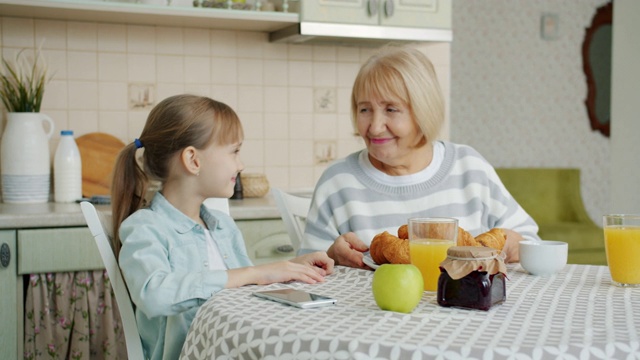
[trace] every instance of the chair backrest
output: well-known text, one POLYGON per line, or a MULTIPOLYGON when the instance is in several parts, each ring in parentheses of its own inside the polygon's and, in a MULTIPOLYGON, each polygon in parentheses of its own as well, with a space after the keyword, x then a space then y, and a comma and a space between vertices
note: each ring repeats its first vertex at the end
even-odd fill
POLYGON ((110 243, 110 235, 108 223, 100 213, 96 209, 92 203, 84 201, 80 203, 81 209, 90 231, 93 236, 103 261, 106 270, 111 282, 118 306, 124 330, 128 357, 130 359, 145 359, 141 341, 136 322, 133 307, 129 293, 120 271, 118 263, 110 243))
POLYGON ((288 233, 295 251, 298 251, 304 234, 305 224, 311 203, 311 198, 309 197, 299 196, 291 194, 277 188, 272 188, 271 192, 275 201, 284 223, 286 229, 288 233))
POLYGON ((205 206, 211 209, 215 209, 223 212, 230 215, 229 199, 225 198, 207 198, 204 202, 205 206))

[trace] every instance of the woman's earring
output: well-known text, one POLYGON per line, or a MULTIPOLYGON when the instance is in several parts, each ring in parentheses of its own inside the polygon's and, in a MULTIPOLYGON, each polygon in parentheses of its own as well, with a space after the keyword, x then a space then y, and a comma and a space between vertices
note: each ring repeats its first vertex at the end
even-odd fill
POLYGON ((196 176, 199 176, 199 172, 200 174, 199 170, 196 174, 196 176))

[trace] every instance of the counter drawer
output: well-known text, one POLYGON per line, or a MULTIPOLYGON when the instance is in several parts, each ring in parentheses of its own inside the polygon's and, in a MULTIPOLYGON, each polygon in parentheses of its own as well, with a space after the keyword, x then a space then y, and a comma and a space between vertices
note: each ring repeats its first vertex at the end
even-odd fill
POLYGON ((17 231, 18 263, 18 274, 75 271, 100 269, 104 268, 98 249, 90 232, 87 227, 73 227, 68 228, 26 229, 17 231))

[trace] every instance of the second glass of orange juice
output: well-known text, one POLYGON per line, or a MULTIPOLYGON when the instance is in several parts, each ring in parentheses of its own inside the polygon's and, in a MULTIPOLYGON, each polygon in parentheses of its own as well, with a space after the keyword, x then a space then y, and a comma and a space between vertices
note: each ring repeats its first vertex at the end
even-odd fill
POLYGON ((606 256, 613 283, 618 286, 625 287, 640 287, 640 264, 638 260, 640 259, 640 215, 605 215, 603 219, 606 256))
POLYGON ((456 245, 458 230, 458 220, 453 218, 433 217, 435 218, 411 218, 408 222, 408 226, 410 253, 411 263, 420 269, 423 277, 425 291, 437 291, 437 285, 440 274, 439 265, 447 256, 447 249, 452 246, 456 245))

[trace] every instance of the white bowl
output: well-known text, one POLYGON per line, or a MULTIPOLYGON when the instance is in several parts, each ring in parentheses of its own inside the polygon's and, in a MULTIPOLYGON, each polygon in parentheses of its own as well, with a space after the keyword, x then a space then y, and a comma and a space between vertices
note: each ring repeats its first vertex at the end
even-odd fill
POLYGON ((539 241, 524 240, 519 242, 520 262, 521 266, 528 272, 533 275, 537 275, 541 276, 554 274, 563 269, 567 263, 568 251, 568 243, 560 241, 545 240, 539 241))

